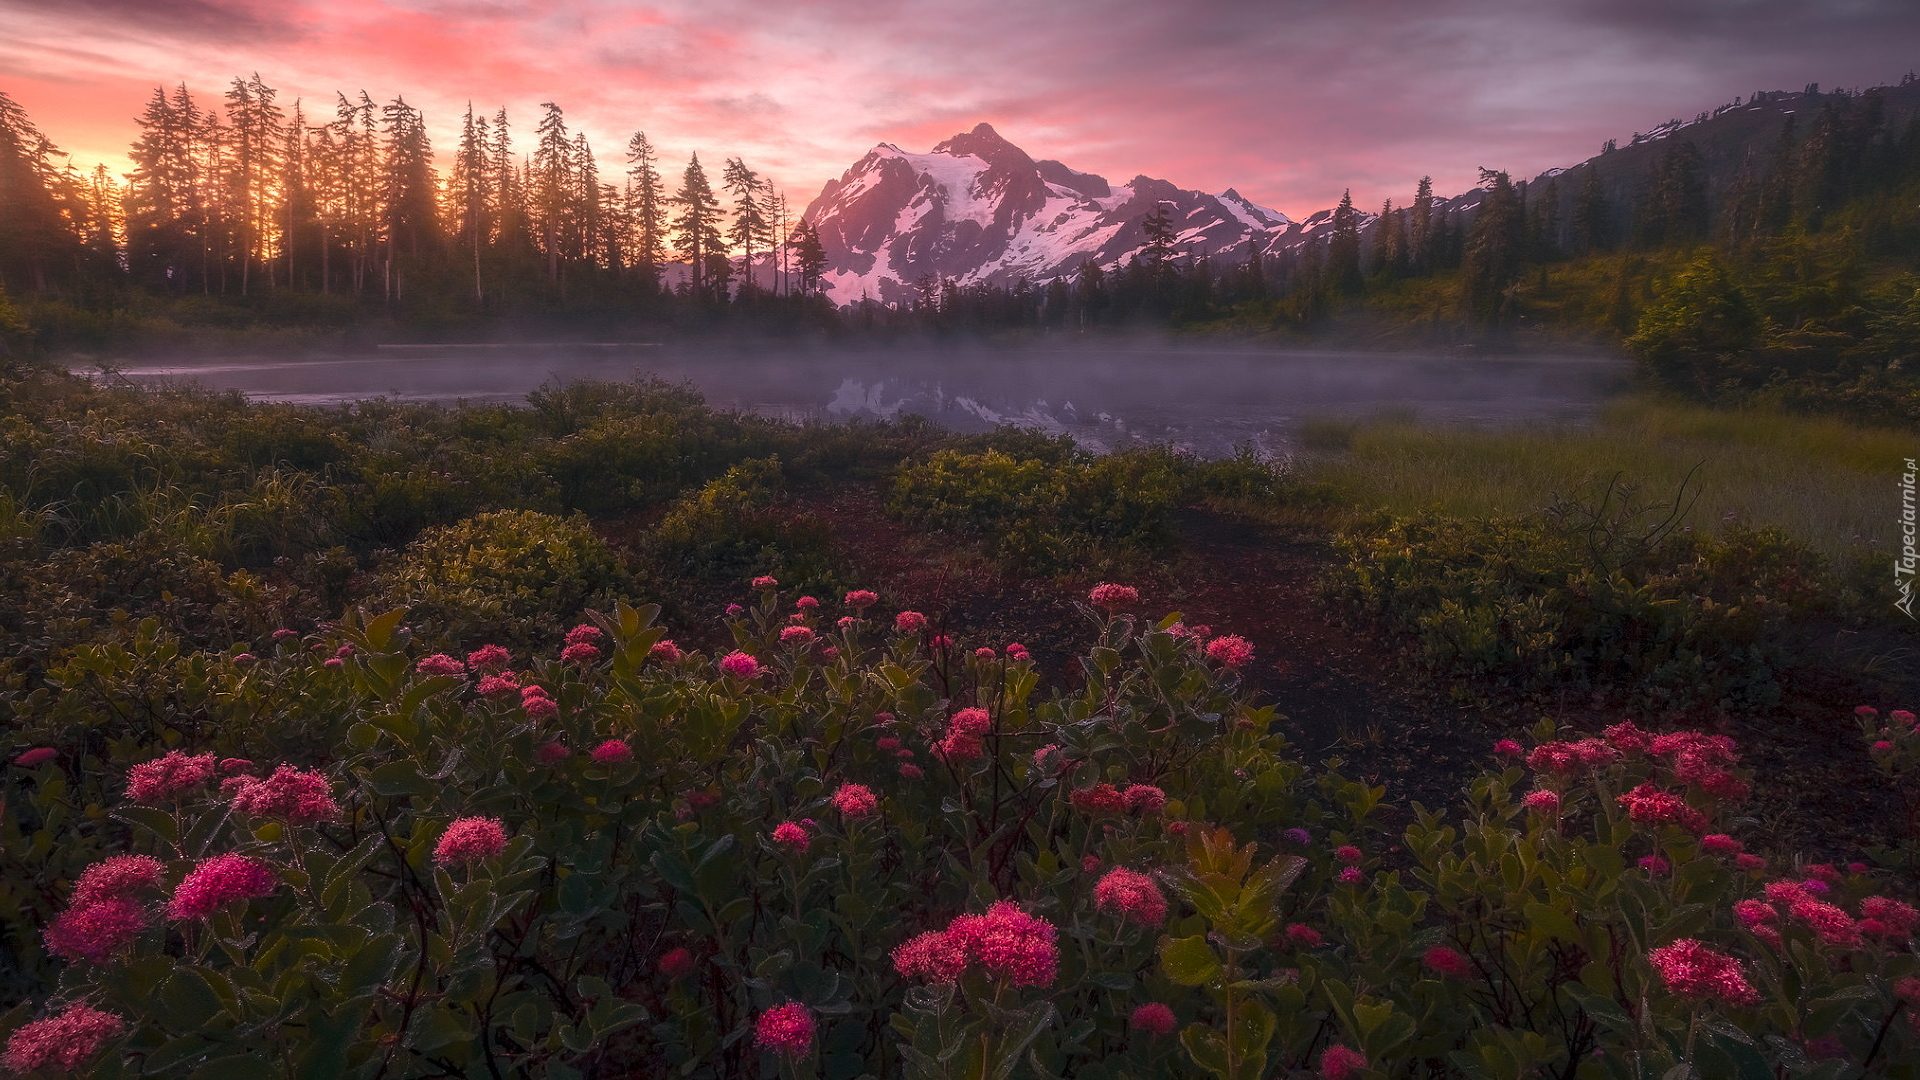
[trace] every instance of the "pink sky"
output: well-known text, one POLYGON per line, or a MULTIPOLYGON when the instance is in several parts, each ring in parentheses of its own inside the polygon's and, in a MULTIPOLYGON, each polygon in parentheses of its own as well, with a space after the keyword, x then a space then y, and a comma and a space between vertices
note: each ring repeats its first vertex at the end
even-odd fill
POLYGON ((469 100, 487 115, 505 105, 525 150, 542 101, 556 101, 613 170, 628 135, 644 128, 674 175, 692 150, 712 166, 739 155, 803 204, 880 140, 918 151, 984 120, 1031 154, 1123 181, 1139 172, 1210 192, 1228 188, 1297 217, 1331 205, 1348 186, 1362 207, 1407 200, 1419 175, 1431 174, 1442 195, 1470 188, 1481 165, 1525 175, 1590 157, 1603 142, 1761 90, 1896 82, 1920 57, 1920 5, 1903 0, 1256 0, 815 0, 682 2, 435 0, 0 0, 0 85, 78 164, 124 168, 135 116, 156 85, 184 82, 206 103, 236 76, 258 71, 289 107, 301 96, 311 112, 331 110, 335 90, 407 99, 425 111, 443 153, 469 100))

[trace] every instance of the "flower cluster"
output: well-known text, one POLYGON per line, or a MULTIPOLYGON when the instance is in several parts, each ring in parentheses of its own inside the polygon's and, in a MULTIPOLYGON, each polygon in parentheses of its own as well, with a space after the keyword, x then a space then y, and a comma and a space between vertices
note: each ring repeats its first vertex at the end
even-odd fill
POLYGON ((1113 583, 1102 583, 1095 586, 1089 594, 1089 600, 1092 605, 1103 608, 1111 612, 1137 604, 1139 599, 1138 590, 1132 587, 1113 583))
POLYGON ((415 668, 420 674, 432 677, 441 676, 460 676, 465 674, 466 666, 452 657, 445 654, 433 654, 422 658, 416 663, 415 668))
POLYGON ((325 775, 316 771, 304 771, 283 763, 267 778, 235 777, 227 782, 232 785, 231 804, 236 813, 276 820, 296 825, 308 825, 340 818, 340 807, 333 797, 331 782, 325 775))
POLYGON ((1652 826, 1674 825, 1698 836, 1708 827, 1708 821, 1704 814, 1688 805, 1684 798, 1676 794, 1658 789, 1652 783, 1642 783, 1631 791, 1617 797, 1618 804, 1628 811, 1630 820, 1636 824, 1652 826))
POLYGON ((1208 642, 1204 650, 1208 658, 1230 669, 1238 669, 1252 660, 1254 652, 1252 644, 1242 637, 1235 635, 1223 635, 1208 642))
POLYGON ((943 760, 951 762, 964 762, 978 759, 984 755, 983 737, 991 729, 991 720, 987 710, 979 708, 967 708, 959 711, 952 717, 945 737, 934 746, 934 753, 943 760))
POLYGON ((1167 800, 1164 790, 1152 785, 1134 784, 1122 789, 1105 782, 1088 787, 1074 790, 1069 795, 1070 804, 1078 811, 1094 816, 1127 812, 1144 815, 1157 814, 1164 809, 1167 800))
POLYGON ((1681 939, 1648 953, 1648 961, 1670 992, 1678 996, 1698 1001, 1716 1000, 1735 1006, 1750 1006, 1759 1000, 1759 995, 1746 978, 1743 967, 1739 961, 1694 939, 1681 939))
POLYGON ((903 977, 926 979, 938 983, 953 983, 974 967, 1015 987, 1050 987, 1056 978, 1059 958, 1056 928, 1044 919, 1026 913, 1010 901, 1000 900, 984 914, 957 917, 946 930, 924 932, 895 949, 892 956, 896 968, 903 977))
POLYGON ((204 785, 216 774, 217 760, 213 753, 191 755, 175 750, 161 757, 136 765, 129 771, 127 797, 135 802, 156 805, 177 800, 193 789, 204 785))
POLYGON ((437 844, 434 853, 435 860, 443 864, 454 864, 481 861, 498 856, 505 849, 506 833, 503 823, 496 819, 476 816, 456 819, 449 823, 437 844))
POLYGON ((558 714, 558 705, 544 688, 536 684, 530 684, 521 688, 521 708, 530 717, 543 720, 550 719, 558 714))
POLYGON ((21 1026, 12 1033, 0 1062, 10 1073, 24 1074, 42 1071, 57 1074, 76 1073, 97 1055, 104 1043, 122 1033, 127 1026, 123 1017, 94 1008, 85 1002, 76 1002, 60 1013, 21 1026))
POLYGON ((788 1057, 798 1057, 810 1052, 815 1036, 815 1023, 810 1012, 801 1004, 791 1002, 771 1009, 760 1015, 755 1026, 755 1043, 760 1047, 773 1050, 788 1057))
POLYGON ((167 908, 167 915, 174 920, 205 919, 227 904, 270 895, 278 888, 279 880, 270 867, 256 860, 229 852, 201 862, 177 887, 167 908))
POLYGON ((848 783, 842 785, 832 797, 832 803, 839 812, 850 818, 856 818, 869 816, 876 812, 878 803, 875 795, 870 788, 859 784, 848 783))
POLYGON ((1155 881, 1148 875, 1122 867, 1115 867, 1102 878, 1095 888, 1096 909, 1116 914, 1125 920, 1157 928, 1165 923, 1168 911, 1167 900, 1155 881))
POLYGON ((488 644, 468 654, 467 665, 472 669, 485 672, 497 671, 504 668, 510 663, 511 655, 503 646, 488 644))
POLYGON ((771 836, 772 842, 794 854, 805 854, 811 843, 812 835, 805 824, 788 821, 782 823, 773 830, 771 836))
POLYGON ((735 650, 719 660, 719 670, 727 676, 741 680, 751 679, 759 675, 761 670, 759 663, 754 657, 744 652, 735 650))

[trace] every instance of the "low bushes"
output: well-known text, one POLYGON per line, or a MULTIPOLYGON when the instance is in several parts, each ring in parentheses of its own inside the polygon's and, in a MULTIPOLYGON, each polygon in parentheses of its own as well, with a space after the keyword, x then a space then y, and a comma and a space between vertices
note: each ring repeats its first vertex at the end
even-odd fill
MULTIPOLYGON (((1422 809, 1389 830, 1378 789, 1302 763, 1237 688, 1244 644, 1140 618, 1128 589, 1097 590, 1083 686, 1043 691, 1023 649, 933 637, 913 613, 881 617, 870 594, 850 593, 844 606, 796 604, 771 579, 732 623, 735 651, 717 661, 666 642, 651 610, 617 606, 532 653, 489 645, 452 657, 414 644, 400 610, 251 653, 187 654, 157 635, 58 677, 110 689, 123 707, 78 725, 59 699, 40 698, 11 735, 0 888, 20 1003, 2 1018, 10 1068, 107 1076, 740 1076, 1261 1077, 1315 1070, 1323 1077, 1920 1076, 1920 981, 1910 884, 1873 869, 1770 860, 1742 848, 1736 820, 1751 783, 1730 740, 1703 731, 1647 732, 1626 723, 1590 739, 1539 727, 1530 747, 1503 741, 1455 815, 1422 809)), ((1920 737, 1902 712, 1861 722, 1888 769, 1909 768, 1920 737)))

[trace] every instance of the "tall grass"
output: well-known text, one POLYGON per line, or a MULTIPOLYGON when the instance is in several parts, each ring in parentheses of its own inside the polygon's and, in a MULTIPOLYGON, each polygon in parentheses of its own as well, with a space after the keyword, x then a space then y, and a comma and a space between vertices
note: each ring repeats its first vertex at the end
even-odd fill
POLYGON ((1730 522, 1778 528, 1832 558, 1895 546, 1899 495, 1896 483, 1905 457, 1920 456, 1920 433, 1866 427, 1835 419, 1707 409, 1639 398, 1618 402, 1592 428, 1504 430, 1434 429, 1395 419, 1349 426, 1323 420, 1305 430, 1302 478, 1327 483, 1357 506, 1404 514, 1430 509, 1468 517, 1526 513, 1571 496, 1594 497, 1617 475, 1621 484, 1636 485, 1643 500, 1670 500, 1692 472, 1683 527, 1712 531, 1730 522))

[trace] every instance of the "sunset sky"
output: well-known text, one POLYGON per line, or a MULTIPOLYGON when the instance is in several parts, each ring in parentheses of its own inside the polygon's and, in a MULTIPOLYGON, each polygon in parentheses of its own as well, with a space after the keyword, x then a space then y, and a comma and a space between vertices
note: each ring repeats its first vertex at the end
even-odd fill
POLYGON ((1229 187, 1298 218, 1329 205, 1349 186, 1362 206, 1404 201, 1423 172, 1443 195, 1469 188, 1480 165, 1526 174, 1587 158, 1604 142, 1762 90, 1890 83, 1920 63, 1920 4, 1909 0, 986 0, 717 0, 647 3, 624 0, 283 0, 0 0, 0 88, 20 103, 43 131, 85 167, 100 160, 122 170, 135 115, 156 85, 184 82, 206 103, 236 75, 257 71, 291 103, 330 111, 335 90, 404 98, 424 109, 443 153, 468 100, 483 113, 507 106, 522 150, 529 148, 540 101, 557 101, 612 169, 629 133, 644 128, 674 174, 692 150, 713 165, 738 154, 804 203, 880 140, 916 152, 984 120, 1029 152, 1122 181, 1139 172, 1213 192, 1229 187))

